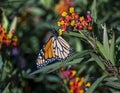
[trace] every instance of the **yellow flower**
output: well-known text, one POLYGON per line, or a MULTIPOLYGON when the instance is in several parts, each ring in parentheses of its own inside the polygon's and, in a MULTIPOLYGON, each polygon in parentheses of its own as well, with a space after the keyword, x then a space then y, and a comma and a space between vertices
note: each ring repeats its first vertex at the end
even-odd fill
POLYGON ((67 12, 63 12, 62 15, 63 17, 67 16, 67 12))
POLYGON ((80 93, 84 93, 84 90, 80 90, 80 93))
POLYGON ((82 86, 85 80, 85 78, 81 78, 80 83, 79 81, 78 86, 82 86))
POLYGON ((70 81, 69 84, 72 85, 75 83, 72 81, 70 81))
POLYGON ((82 16, 81 18, 80 16, 80 21, 83 21, 84 20, 84 16, 82 16))
POLYGON ((3 38, 4 37, 0 36, 0 44, 2 42, 3 38))
POLYGON ((91 83, 89 82, 85 85, 88 87, 92 86, 91 85, 91 83))
POLYGON ((74 93, 74 90, 72 89, 70 89, 70 93, 74 93))
POLYGON ((75 24, 75 21, 73 19, 70 24, 72 26, 76 25, 75 24))
POLYGON ((70 7, 72 8, 69 8, 69 12, 71 13, 74 13, 74 7, 70 7))
POLYGON ((75 76, 77 72, 78 71, 73 70, 72 72, 72 76, 75 76))
POLYGON ((10 39, 12 38, 12 34, 7 34, 7 38, 10 39))
POLYGON ((75 82, 77 82, 81 79, 78 77, 77 77, 75 78, 75 82))
POLYGON ((14 36, 13 39, 16 43, 18 40, 17 36, 14 36))
POLYGON ((62 35, 63 30, 61 29, 59 29, 59 35, 62 35))
POLYGON ((60 24, 63 25, 64 23, 64 21, 61 21, 60 24))
POLYGON ((59 22, 56 23, 58 24, 56 25, 61 26, 61 23, 59 22))

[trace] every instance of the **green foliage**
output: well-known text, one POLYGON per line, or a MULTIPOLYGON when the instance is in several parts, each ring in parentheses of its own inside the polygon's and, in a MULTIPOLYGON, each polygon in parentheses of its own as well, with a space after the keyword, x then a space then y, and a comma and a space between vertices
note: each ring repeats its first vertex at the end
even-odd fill
POLYGON ((13 47, 3 46, 0 42, 0 93, 15 93, 69 93, 70 88, 68 82, 61 78, 62 71, 60 69, 64 66, 65 70, 74 69, 77 71, 77 77, 85 77, 86 81, 84 82, 90 81, 91 85, 85 93, 119 93, 120 89, 120 30, 120 16, 119 5, 120 1, 118 0, 115 1, 111 0, 73 0, 75 9, 81 15, 85 15, 86 11, 90 10, 93 21, 92 26, 93 24, 93 31, 84 30, 76 32, 69 30, 67 34, 63 32, 63 37, 71 46, 76 52, 69 58, 63 62, 57 62, 46 66, 38 70, 36 66, 36 61, 40 48, 44 45, 51 35, 51 32, 54 28, 59 29, 56 25, 58 19, 60 15, 56 11, 56 6, 60 0, 56 1, 57 0, 6 0, 1 2, 0 3, 1 11, 0 19, 0 23, 2 23, 6 31, 11 34, 13 29, 16 29, 16 34, 19 39, 19 43, 17 47, 13 47))
POLYGON ((13 28, 15 31, 17 23, 17 19, 18 18, 14 17, 13 21, 12 21, 10 29, 9 34, 12 34, 13 28))
POLYGON ((93 93, 95 89, 99 84, 99 82, 100 84, 102 80, 103 82, 103 79, 108 75, 104 75, 102 76, 95 81, 92 85, 87 91, 86 93, 93 93))
POLYGON ((5 12, 2 13, 3 18, 2 19, 2 23, 4 27, 6 30, 7 32, 8 25, 9 23, 6 17, 5 12))

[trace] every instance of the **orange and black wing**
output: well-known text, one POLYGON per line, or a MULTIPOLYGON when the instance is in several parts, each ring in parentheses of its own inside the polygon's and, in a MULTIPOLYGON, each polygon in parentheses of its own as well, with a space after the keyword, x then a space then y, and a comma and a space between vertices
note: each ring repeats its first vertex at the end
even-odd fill
POLYGON ((56 37, 57 36, 53 36, 53 38, 52 36, 40 51, 37 59, 37 67, 40 68, 47 65, 48 64, 55 62, 64 61, 65 60, 72 55, 73 51, 73 50, 67 42, 60 36, 56 37))

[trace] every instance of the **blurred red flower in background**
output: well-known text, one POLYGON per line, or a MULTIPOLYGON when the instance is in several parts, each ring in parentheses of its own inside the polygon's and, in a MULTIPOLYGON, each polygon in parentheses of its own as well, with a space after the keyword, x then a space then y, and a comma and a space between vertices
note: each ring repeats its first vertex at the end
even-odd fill
POLYGON ((15 30, 12 30, 12 32, 11 33, 7 33, 7 31, 4 28, 2 24, 0 24, 0 45, 6 45, 6 46, 13 45, 13 46, 17 46, 18 43, 18 39, 17 36, 14 36, 15 33, 15 30), (11 34, 12 33, 12 34, 11 34))

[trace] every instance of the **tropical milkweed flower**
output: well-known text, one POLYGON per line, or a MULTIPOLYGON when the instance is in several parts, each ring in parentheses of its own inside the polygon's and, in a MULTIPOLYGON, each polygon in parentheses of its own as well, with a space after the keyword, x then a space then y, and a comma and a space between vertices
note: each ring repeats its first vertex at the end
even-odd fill
POLYGON ((76 71, 74 70, 70 70, 66 71, 63 71, 62 73, 62 77, 61 75, 62 79, 64 79, 68 77, 71 79, 73 79, 76 74, 76 71))
POLYGON ((70 93, 85 93, 85 92, 87 89, 88 88, 92 85, 91 84, 90 82, 86 82, 85 84, 85 78, 84 77, 80 77, 76 76, 77 72, 76 70, 66 70, 68 71, 63 71, 62 73, 62 77, 61 75, 62 79, 66 79, 67 78, 69 85, 69 87, 70 91, 69 89, 70 93))
POLYGON ((67 12, 63 12, 62 15, 63 17, 67 16, 67 12))
POLYGON ((62 35, 63 30, 61 29, 59 29, 59 35, 62 35))
POLYGON ((72 8, 69 8, 70 13, 74 13, 74 7, 70 7, 72 8))
POLYGON ((17 36, 14 36, 15 32, 15 30, 12 30, 11 33, 7 33, 7 32, 4 28, 2 24, 0 24, 0 45, 4 45, 8 46, 11 45, 16 46, 18 42, 18 40, 17 36))
POLYGON ((77 13, 75 12, 74 7, 70 7, 68 12, 62 12, 61 16, 57 24, 61 30, 66 31, 69 29, 73 31, 86 30, 92 30, 93 28, 92 29, 92 24, 93 20, 91 16, 90 11, 87 12, 86 16, 81 16, 77 13))
POLYGON ((70 93, 85 93, 85 90, 92 85, 90 84, 92 83, 88 82, 85 84, 85 78, 83 77, 79 78, 81 77, 75 77, 75 79, 74 80, 70 80, 69 84, 70 86, 70 93))

